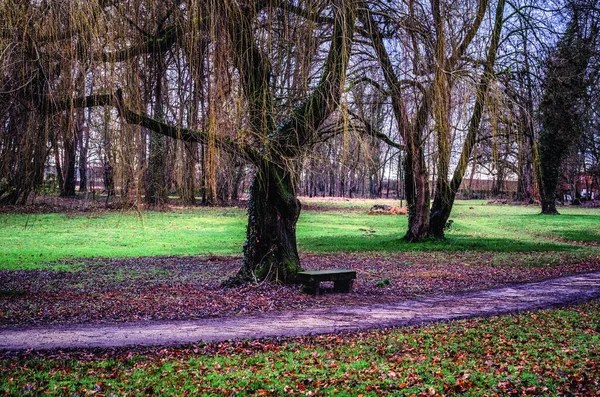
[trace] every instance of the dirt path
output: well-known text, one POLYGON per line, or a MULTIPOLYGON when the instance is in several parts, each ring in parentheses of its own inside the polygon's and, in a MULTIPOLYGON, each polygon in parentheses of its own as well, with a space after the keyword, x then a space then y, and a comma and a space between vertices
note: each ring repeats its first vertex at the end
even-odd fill
POLYGON ((542 282, 522 284, 489 290, 441 296, 392 304, 314 309, 302 311, 272 313, 261 315, 205 319, 192 321, 117 323, 113 324, 60 326, 41 328, 15 328, 0 331, 0 350, 114 347, 137 345, 167 345, 240 339, 285 336, 295 336, 395 326, 404 326, 430 322, 489 315, 543 308, 584 301, 600 297, 600 272, 583 274, 547 280, 542 282))

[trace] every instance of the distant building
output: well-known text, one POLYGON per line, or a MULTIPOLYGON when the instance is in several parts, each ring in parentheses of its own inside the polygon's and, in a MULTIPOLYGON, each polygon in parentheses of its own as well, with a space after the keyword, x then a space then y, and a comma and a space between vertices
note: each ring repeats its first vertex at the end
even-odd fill
POLYGON ((511 199, 516 195, 518 187, 518 182, 513 180, 505 180, 498 183, 498 181, 494 179, 476 179, 464 178, 457 193, 457 198, 462 199, 479 199, 502 198, 511 199))

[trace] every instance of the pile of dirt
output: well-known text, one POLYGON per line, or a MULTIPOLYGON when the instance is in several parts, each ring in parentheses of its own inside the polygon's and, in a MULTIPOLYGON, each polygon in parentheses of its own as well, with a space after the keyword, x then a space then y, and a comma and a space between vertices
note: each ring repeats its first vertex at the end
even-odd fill
POLYGON ((540 206, 541 204, 539 200, 528 200, 506 199, 495 199, 487 202, 486 205, 497 205, 504 206, 502 205, 519 206, 540 206))
POLYGON ((406 215, 408 209, 395 206, 385 205, 373 205, 369 211, 369 215, 406 215))

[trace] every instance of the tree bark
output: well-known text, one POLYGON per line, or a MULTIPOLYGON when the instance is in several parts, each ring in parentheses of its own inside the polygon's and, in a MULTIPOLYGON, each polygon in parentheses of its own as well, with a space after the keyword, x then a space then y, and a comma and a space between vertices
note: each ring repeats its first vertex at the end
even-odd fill
POLYGON ((404 169, 405 175, 404 179, 405 185, 405 191, 408 213, 408 229, 403 239, 408 242, 416 242, 427 236, 429 231, 430 203, 430 191, 422 145, 412 144, 413 150, 407 150, 404 160, 404 169))
POLYGON ((198 144, 193 142, 184 142, 182 150, 184 154, 183 159, 183 167, 182 184, 180 187, 180 196, 183 204, 192 206, 195 205, 195 194, 196 166, 197 160, 198 144))
POLYGON ((296 242, 296 225, 301 209, 300 201, 296 198, 291 176, 289 171, 272 163, 259 166, 253 181, 248 204, 248 221, 246 239, 244 247, 244 263, 237 276, 237 280, 265 280, 288 283, 294 281, 296 273, 302 270, 300 264, 296 242))
POLYGON ((76 156, 76 143, 68 130, 63 137, 63 146, 64 152, 62 169, 64 173, 63 180, 63 184, 60 190, 60 197, 71 197, 75 196, 76 178, 75 168, 76 156))
MULTIPOLYGON (((167 154, 167 145, 166 136, 151 130, 149 136, 149 149, 148 166, 146 176, 145 202, 151 206, 161 206, 167 203, 168 191, 166 184, 167 178, 166 172, 167 154)), ((163 71, 164 67, 162 58, 160 53, 155 60, 156 64, 155 88, 154 95, 155 99, 154 108, 154 118, 158 120, 163 120, 163 96, 162 92, 163 80, 163 71)))
POLYGON ((79 175, 80 179, 79 184, 79 192, 87 192, 88 181, 87 176, 87 163, 89 144, 89 132, 86 126, 80 118, 78 128, 79 157, 79 175))

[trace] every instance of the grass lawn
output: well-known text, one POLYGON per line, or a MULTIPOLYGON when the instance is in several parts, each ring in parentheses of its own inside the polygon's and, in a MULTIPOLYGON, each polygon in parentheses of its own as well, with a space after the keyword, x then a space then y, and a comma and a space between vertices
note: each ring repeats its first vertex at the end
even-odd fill
MULTIPOLYGON (((481 201, 458 201, 451 217, 455 221, 446 241, 427 241, 417 244, 405 244, 401 239, 407 225, 406 216, 369 216, 366 211, 375 202, 368 200, 340 201, 306 199, 307 204, 316 210, 303 210, 298 225, 298 242, 301 251, 314 253, 370 251, 388 252, 432 250, 453 251, 467 250, 509 252, 571 251, 578 256, 598 252, 597 248, 573 246, 567 242, 600 242, 600 211, 596 209, 562 208, 560 216, 539 215, 539 207, 490 206, 481 201), (327 206, 327 211, 318 210, 319 206, 327 206)), ((237 208, 202 208, 167 212, 145 211, 141 216, 132 212, 107 212, 72 214, 0 214, 0 270, 42 268, 59 260, 86 257, 128 257, 170 255, 240 255, 245 236, 245 210, 237 208)), ((66 265, 50 266, 64 271, 66 265)))
MULTIPOLYGON (((293 286, 262 285, 223 289, 218 286, 221 279, 238 268, 239 258, 169 258, 78 260, 85 257, 123 258, 176 255, 240 255, 245 233, 245 210, 237 208, 204 208, 163 212, 102 212, 24 215, 0 214, 0 275, 6 288, 0 287, 0 313, 6 324, 33 324, 142 319, 178 319, 260 312, 343 305, 348 297, 369 303, 467 289, 596 269, 600 256, 600 211, 563 207, 561 216, 541 216, 537 207, 489 206, 480 201, 458 201, 451 218, 454 222, 446 240, 407 244, 400 239, 407 225, 406 216, 369 216, 366 211, 375 202, 367 200, 339 201, 308 199, 298 224, 298 240, 305 264, 314 267, 350 262, 360 270, 354 294, 330 294, 318 299, 301 293, 293 286), (379 290, 375 282, 386 277, 391 284, 379 290)), ((277 340, 258 340, 168 348, 0 353, 0 395, 178 395, 419 395, 594 395, 600 392, 597 375, 600 352, 600 300, 574 307, 408 328, 277 340)))
POLYGON ((9 395, 162 395, 334 395, 338 396, 431 395, 461 394, 470 396, 489 395, 596 395, 600 390, 599 378, 600 336, 600 301, 595 301, 574 307, 480 319, 455 321, 421 327, 277 340, 263 340, 187 346, 181 348, 129 349, 118 350, 27 353, 0 356, 0 364, 5 369, 0 374, 0 392, 9 395))

